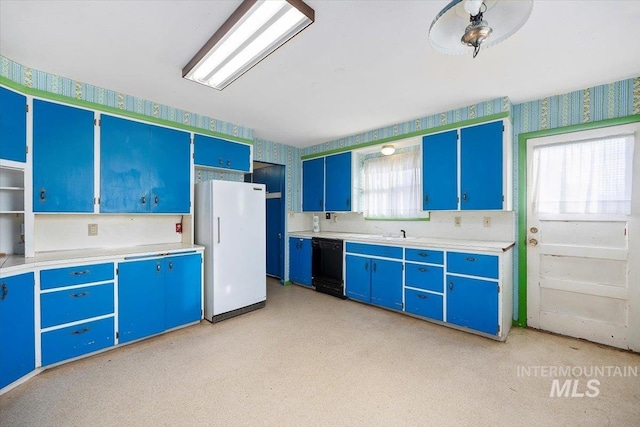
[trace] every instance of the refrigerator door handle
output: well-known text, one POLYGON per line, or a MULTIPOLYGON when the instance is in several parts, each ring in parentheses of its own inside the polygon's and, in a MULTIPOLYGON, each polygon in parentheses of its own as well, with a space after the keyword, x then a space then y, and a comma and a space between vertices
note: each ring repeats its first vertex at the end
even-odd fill
POLYGON ((217 235, 218 235, 217 239, 217 243, 220 243, 220 217, 217 217, 217 235))

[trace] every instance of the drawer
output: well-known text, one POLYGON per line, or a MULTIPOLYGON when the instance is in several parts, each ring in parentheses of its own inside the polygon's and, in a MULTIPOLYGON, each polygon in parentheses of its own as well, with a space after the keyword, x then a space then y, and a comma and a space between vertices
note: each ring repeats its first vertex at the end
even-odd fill
POLYGON ((403 247, 375 245, 359 243, 347 242, 346 245, 346 252, 356 253, 375 256, 391 258, 402 259, 403 255, 403 247))
POLYGON ((41 304, 41 318, 42 328, 58 325, 89 318, 114 313, 114 286, 112 282, 106 284, 70 289, 41 294, 40 298, 41 304))
POLYGON ((405 260, 410 261, 422 262, 429 263, 438 264, 442 265, 444 260, 443 253, 442 251, 429 250, 423 249, 411 249, 407 248, 405 252, 405 260))
POLYGON ((443 282, 444 278, 443 271, 443 267, 432 266, 421 264, 405 263, 405 286, 413 287, 438 292, 443 292, 443 282))
POLYGON ((405 311, 409 313, 436 320, 443 321, 443 297, 440 295, 424 292, 409 289, 405 289, 405 311))
POLYGON ((114 318, 105 318, 107 319, 98 320, 43 333, 41 338, 42 352, 42 366, 45 366, 68 359, 90 353, 114 345, 114 318))
POLYGON ((456 273, 498 279, 498 256, 490 255, 483 255, 470 253, 448 252, 447 255, 447 271, 451 273, 456 273))
POLYGON ((86 265, 44 270, 40 271, 40 288, 45 289, 103 281, 114 280, 114 267, 113 263, 100 264, 86 265))

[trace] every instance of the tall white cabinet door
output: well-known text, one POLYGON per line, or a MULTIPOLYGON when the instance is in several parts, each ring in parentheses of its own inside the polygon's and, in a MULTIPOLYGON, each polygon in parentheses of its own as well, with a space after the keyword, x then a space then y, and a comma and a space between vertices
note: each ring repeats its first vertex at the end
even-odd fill
POLYGON ((250 184, 218 181, 213 183, 213 258, 214 314, 217 315, 266 300, 266 215, 265 186, 261 184, 250 184))

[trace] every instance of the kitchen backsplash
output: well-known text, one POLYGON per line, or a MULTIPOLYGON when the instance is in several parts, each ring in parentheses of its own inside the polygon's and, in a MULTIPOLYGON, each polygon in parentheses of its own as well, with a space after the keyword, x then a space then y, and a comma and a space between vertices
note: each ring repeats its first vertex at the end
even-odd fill
MULTIPOLYGON (((340 232, 370 234, 390 236, 399 236, 401 229, 405 230, 407 236, 420 237, 443 238, 494 241, 513 241, 515 236, 514 221, 514 211, 474 211, 470 212, 432 211, 428 221, 387 221, 365 220, 362 213, 349 212, 345 213, 331 213, 331 218, 326 220, 324 212, 319 214, 320 232, 340 232), (455 225, 457 216, 460 220, 460 226, 455 225), (488 227, 484 222, 488 218, 488 227)), ((287 223, 289 232, 304 231, 311 231, 313 213, 290 213, 287 223)))

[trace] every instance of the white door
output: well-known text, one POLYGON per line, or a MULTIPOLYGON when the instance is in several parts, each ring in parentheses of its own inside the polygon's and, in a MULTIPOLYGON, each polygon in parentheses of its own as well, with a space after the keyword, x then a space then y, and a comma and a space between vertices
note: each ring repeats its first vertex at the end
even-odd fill
POLYGON ((629 143, 640 129, 640 124, 635 124, 532 139, 527 144, 527 323, 532 327, 626 349, 640 350, 640 287, 638 269, 640 265, 640 147, 636 145, 635 154, 629 150, 629 143), (622 173, 610 173, 621 168, 633 171, 631 191, 618 181, 622 173), (622 136, 633 135, 623 143, 618 139, 603 143, 602 139, 613 135, 622 136), (621 194, 623 185, 627 190, 627 197, 631 198, 631 206, 626 205, 621 194), (619 183, 608 187, 606 181, 619 183))

